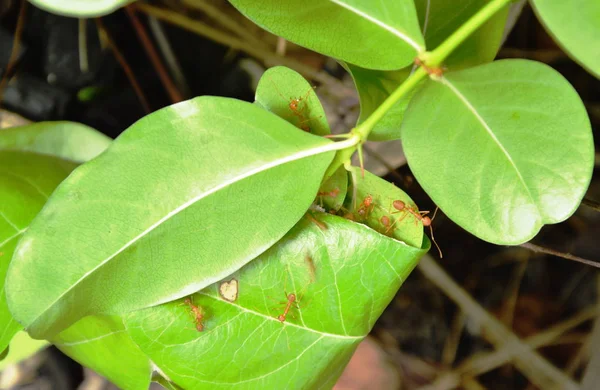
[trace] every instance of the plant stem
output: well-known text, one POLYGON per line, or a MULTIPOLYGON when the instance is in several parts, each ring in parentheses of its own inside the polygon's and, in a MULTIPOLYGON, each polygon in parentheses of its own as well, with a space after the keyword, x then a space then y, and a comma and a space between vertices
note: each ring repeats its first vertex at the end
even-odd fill
POLYGON ((421 58, 428 67, 439 67, 446 58, 466 39, 474 32, 478 29, 490 18, 497 12, 506 6, 511 0, 491 0, 487 5, 482 8, 433 51, 429 53, 425 53, 421 58))
POLYGON ((409 92, 423 79, 427 76, 427 72, 422 68, 420 67, 405 80, 362 124, 361 124, 354 129, 353 132, 358 135, 365 142, 369 134, 374 127, 393 106, 403 97, 409 92))
MULTIPOLYGON (((437 68, 462 42, 482 25, 497 12, 513 0, 491 0, 487 5, 482 8, 433 51, 420 54, 419 57, 427 68, 437 68)), ((354 129, 352 133, 358 135, 361 140, 361 144, 365 142, 369 134, 374 127, 393 106, 403 97, 409 92, 428 74, 422 65, 414 72, 361 124, 354 129)))

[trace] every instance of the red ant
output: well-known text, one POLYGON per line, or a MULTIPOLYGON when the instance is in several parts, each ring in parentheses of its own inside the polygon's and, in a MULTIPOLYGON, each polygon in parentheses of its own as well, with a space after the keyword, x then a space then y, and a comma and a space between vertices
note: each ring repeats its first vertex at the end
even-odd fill
POLYGON ((326 191, 317 193, 317 196, 327 196, 334 197, 334 198, 338 196, 340 192, 339 188, 335 188, 334 190, 328 192, 326 191))
POLYGON ((190 298, 186 298, 183 304, 187 304, 190 308, 191 310, 191 314, 193 315, 196 326, 196 330, 200 332, 204 331, 204 326, 202 322, 204 315, 201 308, 198 306, 193 304, 192 299, 190 298))
POLYGON ((384 215, 380 218, 380 221, 385 230, 385 234, 387 234, 391 228, 393 233, 393 226, 390 225, 390 219, 388 216, 384 215))
POLYGON ((293 304, 297 309, 298 307, 296 303, 297 299, 296 294, 292 293, 291 293, 286 296, 287 302, 285 302, 286 306, 283 313, 276 317, 281 323, 284 323, 289 312, 293 304))
POLYGON ((422 67, 429 75, 434 77, 435 78, 441 78, 443 75, 444 70, 440 67, 429 67, 425 65, 423 61, 417 57, 414 62, 418 66, 422 67))
MULTIPOLYGON (((402 212, 407 212, 411 214, 415 217, 415 222, 420 221, 425 227, 429 227, 432 240, 439 252, 440 258, 443 258, 442 252, 434 237, 432 225, 432 222, 435 217, 438 209, 437 206, 432 218, 431 219, 425 214, 429 214, 429 211, 415 211, 412 207, 401 200, 394 200, 392 204, 393 208, 398 210, 390 214, 394 214, 402 212)), ((402 220, 407 214, 402 217, 397 219, 386 231, 386 232, 396 223, 402 220)))
MULTIPOLYGON (((310 87, 304 96, 300 97, 293 98, 289 98, 289 102, 288 107, 292 112, 292 114, 298 118, 298 127, 302 130, 307 132, 311 132, 310 126, 306 123, 315 119, 319 119, 321 117, 315 118, 305 118, 304 112, 307 107, 306 101, 311 91, 313 91, 315 87, 310 87), (300 102, 305 101, 301 109, 300 107, 300 102)), ((271 80, 278 94, 284 99, 286 99, 282 93, 279 90, 276 84, 271 80)))
POLYGON ((363 220, 367 218, 370 212, 373 208, 374 207, 372 195, 367 195, 363 200, 357 209, 357 213, 363 220))

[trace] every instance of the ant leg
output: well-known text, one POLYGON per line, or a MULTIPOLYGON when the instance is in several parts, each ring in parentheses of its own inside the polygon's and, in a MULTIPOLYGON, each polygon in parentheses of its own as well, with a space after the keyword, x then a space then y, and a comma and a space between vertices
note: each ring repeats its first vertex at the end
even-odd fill
MULTIPOLYGON (((409 213, 404 212, 404 214, 400 217, 396 218, 392 224, 390 225, 386 231, 387 234, 391 228, 394 227, 395 224, 402 221, 408 214, 409 213)), ((392 214, 401 213, 401 211, 399 211, 397 212, 390 213, 392 214)))

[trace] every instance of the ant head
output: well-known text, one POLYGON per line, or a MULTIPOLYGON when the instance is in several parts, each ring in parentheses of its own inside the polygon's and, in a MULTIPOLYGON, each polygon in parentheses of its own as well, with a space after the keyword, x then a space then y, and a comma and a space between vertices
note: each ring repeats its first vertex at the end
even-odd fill
POLYGON ((396 210, 401 211, 405 209, 406 207, 406 203, 401 200, 396 200, 394 201, 393 202, 393 206, 396 210))
POLYGON ((422 218, 422 224, 425 226, 431 226, 431 219, 427 216, 426 216, 422 218))
POLYGON ((371 195, 367 195, 363 201, 363 203, 366 207, 370 206, 373 200, 373 199, 371 195))

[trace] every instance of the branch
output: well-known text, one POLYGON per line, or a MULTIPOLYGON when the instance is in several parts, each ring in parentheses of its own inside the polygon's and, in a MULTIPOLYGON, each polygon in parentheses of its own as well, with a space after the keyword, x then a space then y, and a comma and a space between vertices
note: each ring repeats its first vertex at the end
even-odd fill
POLYGON ((421 260, 418 267, 425 277, 436 285, 468 315, 484 328, 481 335, 498 348, 506 348, 510 347, 515 350, 514 361, 515 366, 535 385, 543 389, 551 389, 555 388, 566 389, 579 389, 578 385, 570 378, 525 344, 515 335, 481 306, 439 266, 431 256, 425 255, 421 260))
POLYGON ((593 261, 569 254, 570 253, 561 252, 551 249, 543 247, 528 242, 520 245, 522 247, 530 250, 537 253, 542 253, 551 255, 563 258, 598 268, 600 268, 600 262, 593 261))

